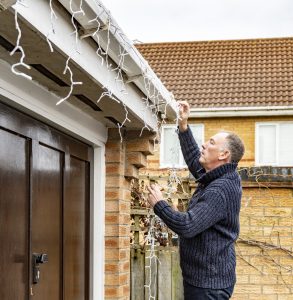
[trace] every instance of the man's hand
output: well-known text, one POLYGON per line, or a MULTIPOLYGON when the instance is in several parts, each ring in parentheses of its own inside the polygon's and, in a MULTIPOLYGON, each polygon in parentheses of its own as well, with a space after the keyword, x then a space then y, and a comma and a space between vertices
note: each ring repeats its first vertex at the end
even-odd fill
POLYGON ((157 202, 161 200, 163 200, 163 195, 161 191, 160 190, 159 186, 156 184, 151 184, 150 187, 148 185, 147 188, 149 192, 148 201, 152 208, 153 207, 154 207, 157 202))
POLYGON ((179 130, 182 132, 186 130, 187 130, 187 126, 188 122, 187 122, 190 112, 190 107, 187 101, 178 101, 179 109, 179 118, 180 118, 178 123, 179 127, 179 130))

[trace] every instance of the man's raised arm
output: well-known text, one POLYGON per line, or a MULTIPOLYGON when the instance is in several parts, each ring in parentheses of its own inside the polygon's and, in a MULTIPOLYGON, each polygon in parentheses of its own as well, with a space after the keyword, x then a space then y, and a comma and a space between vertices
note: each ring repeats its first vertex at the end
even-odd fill
POLYGON ((179 119, 178 123, 179 131, 179 137, 181 148, 182 153, 189 170, 194 177, 197 178, 201 175, 199 173, 205 172, 199 162, 200 154, 201 156, 200 150, 194 138, 190 128, 188 125, 188 120, 190 113, 190 109, 189 104, 185 101, 179 101, 179 119))

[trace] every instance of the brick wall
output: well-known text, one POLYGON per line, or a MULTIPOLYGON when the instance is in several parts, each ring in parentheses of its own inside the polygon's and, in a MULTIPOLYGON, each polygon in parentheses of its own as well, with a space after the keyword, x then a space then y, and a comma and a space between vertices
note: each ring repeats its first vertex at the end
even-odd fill
POLYGON ((244 187, 243 192, 242 205, 240 219, 241 227, 240 238, 237 244, 237 277, 238 281, 235 290, 233 299, 264 299, 285 300, 293 299, 293 259, 292 255, 293 245, 293 237, 292 233, 293 219, 293 188, 288 188, 244 187))
MULTIPOLYGON (((251 184, 244 184, 241 214, 241 229, 240 238, 237 244, 237 276, 238 280, 235 290, 233 299, 238 300, 244 299, 273 300, 293 300, 293 233, 292 229, 293 225, 293 191, 292 178, 288 178, 289 183, 287 187, 278 187, 278 184, 271 186, 266 182, 262 182, 251 184)), ((246 152, 244 157, 240 164, 240 167, 250 167, 255 165, 255 123, 269 121, 292 121, 292 117, 260 117, 258 118, 244 118, 198 119, 193 123, 200 123, 204 124, 204 134, 206 139, 218 132, 220 130, 228 130, 233 131, 239 135, 244 141, 246 148, 246 152)), ((169 171, 166 169, 159 169, 159 148, 158 146, 155 155, 148 158, 147 167, 140 170, 141 176, 146 177, 163 179, 168 177, 169 171)), ((189 173, 185 170, 179 170, 177 176, 186 177, 189 173)))
POLYGON ((106 146, 106 177, 105 212, 105 299, 125 300, 130 298, 130 197, 131 180, 138 177, 138 168, 146 166, 146 155, 153 153, 153 144, 147 136, 138 139, 139 132, 132 132, 124 133, 123 142, 121 142, 119 134, 117 130, 109 130, 109 137, 106 146))

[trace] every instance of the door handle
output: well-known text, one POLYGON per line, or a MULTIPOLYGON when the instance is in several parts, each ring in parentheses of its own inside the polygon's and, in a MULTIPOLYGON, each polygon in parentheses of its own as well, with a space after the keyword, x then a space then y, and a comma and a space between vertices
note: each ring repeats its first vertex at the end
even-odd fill
POLYGON ((39 282, 40 276, 40 264, 47 263, 48 261, 48 255, 44 253, 33 253, 32 257, 33 269, 33 284, 37 284, 39 282))

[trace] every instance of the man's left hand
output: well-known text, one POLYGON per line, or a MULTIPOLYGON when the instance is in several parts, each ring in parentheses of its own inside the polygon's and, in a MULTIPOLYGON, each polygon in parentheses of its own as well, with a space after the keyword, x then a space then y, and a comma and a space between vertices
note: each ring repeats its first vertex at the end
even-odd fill
POLYGON ((147 186, 147 188, 149 192, 148 201, 152 208, 153 207, 154 207, 157 202, 161 200, 163 200, 163 195, 161 191, 160 190, 159 186, 156 184, 152 184, 149 186, 147 186))

